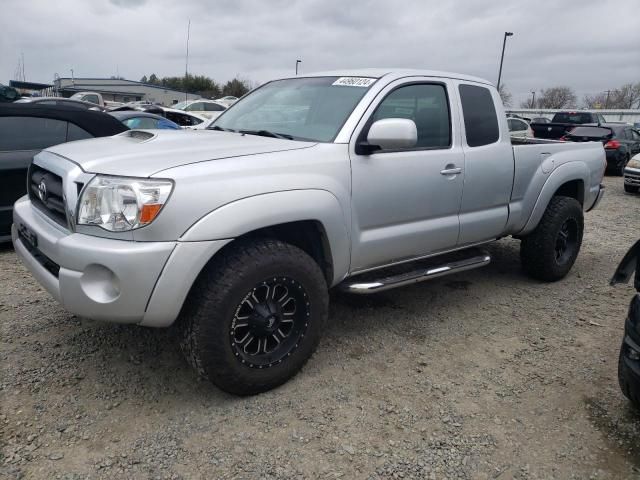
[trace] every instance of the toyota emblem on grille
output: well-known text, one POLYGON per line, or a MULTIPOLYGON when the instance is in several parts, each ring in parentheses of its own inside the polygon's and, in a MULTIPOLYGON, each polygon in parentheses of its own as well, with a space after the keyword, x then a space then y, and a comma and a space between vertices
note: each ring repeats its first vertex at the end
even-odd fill
POLYGON ((38 195, 40 199, 42 202, 46 202, 48 193, 45 181, 42 179, 38 186, 38 195))

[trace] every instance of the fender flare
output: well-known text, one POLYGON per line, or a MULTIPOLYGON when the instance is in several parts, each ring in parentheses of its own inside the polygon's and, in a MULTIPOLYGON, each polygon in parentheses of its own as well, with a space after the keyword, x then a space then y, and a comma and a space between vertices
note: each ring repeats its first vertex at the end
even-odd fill
POLYGON ((206 241, 232 239, 262 228, 298 221, 317 221, 324 227, 330 249, 330 260, 333 266, 333 280, 332 285, 343 279, 347 275, 350 265, 351 243, 346 215, 337 197, 328 191, 319 189, 306 189, 272 192, 244 198, 222 205, 201 218, 182 234, 179 241, 186 242, 206 241))
POLYGON ((589 186, 590 173, 586 164, 578 161, 573 161, 562 164, 551 173, 543 185, 532 211, 528 221, 518 235, 525 235, 535 229, 542 218, 551 199, 562 185, 568 182, 578 180, 582 181, 584 186, 586 197, 589 186))

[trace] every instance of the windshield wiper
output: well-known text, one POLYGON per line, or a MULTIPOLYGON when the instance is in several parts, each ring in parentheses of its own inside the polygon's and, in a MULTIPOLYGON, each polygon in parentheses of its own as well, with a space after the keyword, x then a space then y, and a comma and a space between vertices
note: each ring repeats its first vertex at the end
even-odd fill
POLYGON ((221 127, 216 125, 217 126, 209 127, 207 129, 219 131, 234 132, 235 132, 235 130, 221 127))
POLYGON ((266 130, 239 130, 239 133, 254 135, 269 137, 293 140, 294 138, 293 136, 286 134, 279 133, 273 132, 266 130))

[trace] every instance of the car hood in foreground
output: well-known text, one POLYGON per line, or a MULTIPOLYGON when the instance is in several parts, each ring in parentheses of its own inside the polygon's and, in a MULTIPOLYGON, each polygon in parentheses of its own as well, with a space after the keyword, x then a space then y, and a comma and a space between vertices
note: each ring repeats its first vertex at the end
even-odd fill
POLYGON ((46 151, 62 156, 79 165, 85 172, 124 176, 147 177, 167 169, 188 164, 219 159, 306 148, 311 147, 314 143, 226 132, 203 130, 198 131, 140 130, 132 130, 116 136, 65 143, 47 149, 46 151))

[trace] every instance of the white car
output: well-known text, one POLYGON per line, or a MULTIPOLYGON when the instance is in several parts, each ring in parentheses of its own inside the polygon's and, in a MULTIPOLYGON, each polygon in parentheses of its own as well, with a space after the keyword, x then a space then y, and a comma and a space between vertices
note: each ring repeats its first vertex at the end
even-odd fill
POLYGON ((533 138, 534 136, 533 131, 528 123, 524 120, 517 118, 509 118, 507 119, 509 131, 511 138, 533 138))
POLYGON ((216 102, 220 103, 228 107, 230 106, 238 100, 238 97, 232 96, 225 96, 218 99, 216 99, 216 102))
POLYGON ((186 112, 182 110, 158 106, 154 106, 147 108, 137 108, 150 113, 155 113, 163 116, 169 120, 179 125, 184 129, 194 129, 200 125, 207 123, 209 119, 197 113, 191 112, 186 112))
POLYGON ((181 102, 173 106, 174 109, 181 110, 186 112, 195 113, 200 116, 213 119, 220 115, 223 111, 227 109, 227 105, 225 105, 216 101, 203 99, 191 100, 181 102))

